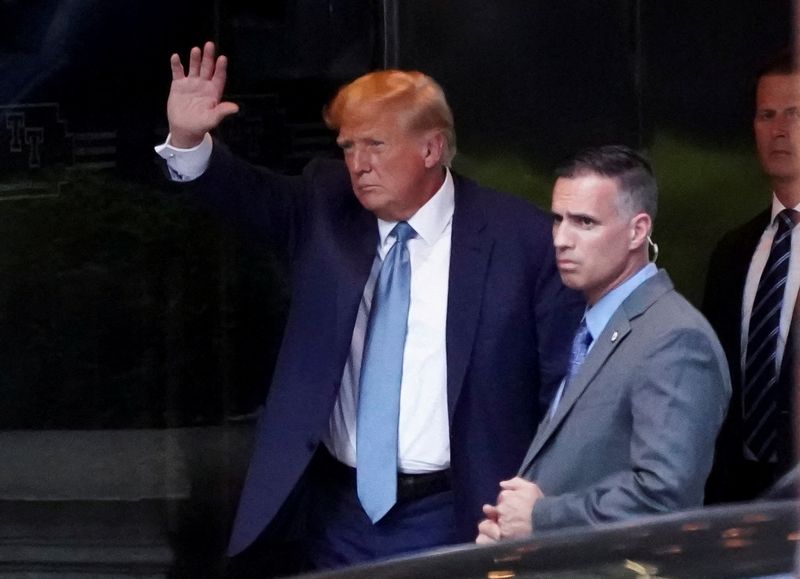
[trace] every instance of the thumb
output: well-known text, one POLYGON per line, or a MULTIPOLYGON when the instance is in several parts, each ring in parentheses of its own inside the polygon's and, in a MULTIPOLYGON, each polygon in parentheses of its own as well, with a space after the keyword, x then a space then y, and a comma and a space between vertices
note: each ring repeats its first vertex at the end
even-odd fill
POLYGON ((217 121, 220 122, 225 118, 231 115, 235 114, 239 112, 239 106, 233 102, 225 101, 220 103, 216 106, 215 111, 217 114, 217 121))

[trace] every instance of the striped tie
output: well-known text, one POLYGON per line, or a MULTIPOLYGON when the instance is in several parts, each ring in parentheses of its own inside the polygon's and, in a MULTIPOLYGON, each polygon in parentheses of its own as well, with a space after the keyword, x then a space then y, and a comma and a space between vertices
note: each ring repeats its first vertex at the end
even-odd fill
POLYGON ((788 273, 792 231, 797 219, 797 211, 786 209, 776 216, 778 225, 769 255, 759 282, 750 319, 743 379, 742 402, 743 408, 745 448, 759 461, 774 461, 777 441, 776 419, 778 412, 777 403, 778 399, 776 354, 783 297, 788 273))

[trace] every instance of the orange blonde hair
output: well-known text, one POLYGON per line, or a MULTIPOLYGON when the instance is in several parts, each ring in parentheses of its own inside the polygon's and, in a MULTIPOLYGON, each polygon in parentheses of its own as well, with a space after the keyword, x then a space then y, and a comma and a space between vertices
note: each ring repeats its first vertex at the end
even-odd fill
POLYGON ((445 138, 445 150, 443 154, 443 164, 449 166, 456 152, 456 139, 452 113, 441 86, 428 76, 418 71, 382 70, 365 74, 341 88, 323 111, 323 118, 327 126, 333 130, 339 130, 343 123, 349 120, 364 120, 379 114, 396 113, 409 131, 419 132, 434 130, 440 130, 445 138))

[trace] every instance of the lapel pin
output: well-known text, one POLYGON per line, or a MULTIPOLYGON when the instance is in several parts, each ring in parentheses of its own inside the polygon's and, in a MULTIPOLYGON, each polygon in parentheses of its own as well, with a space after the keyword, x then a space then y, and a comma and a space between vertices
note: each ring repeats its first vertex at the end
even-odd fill
POLYGON ((611 336, 611 342, 613 343, 617 340, 618 336, 619 335, 617 331, 614 331, 611 336))

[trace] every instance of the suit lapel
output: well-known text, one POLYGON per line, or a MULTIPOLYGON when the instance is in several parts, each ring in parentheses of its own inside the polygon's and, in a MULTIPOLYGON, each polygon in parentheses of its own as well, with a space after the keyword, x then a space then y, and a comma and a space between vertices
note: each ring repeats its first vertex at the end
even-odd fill
POLYGON ((529 469, 530 464, 545 444, 554 434, 570 412, 572 408, 616 349, 624 340, 630 332, 630 325, 626 313, 620 308, 612 317, 605 329, 594 343, 592 348, 580 369, 571 382, 566 386, 561 400, 552 419, 545 418, 528 451, 520 469, 520 474, 529 469))
POLYGON ((631 331, 630 321, 642 314, 665 293, 674 288, 666 272, 662 270, 639 286, 623 303, 612 316, 593 346, 572 382, 565 388, 563 396, 552 419, 547 423, 547 417, 540 427, 518 472, 522 474, 529 470, 533 461, 545 445, 558 430, 584 392, 617 349, 627 339, 635 339, 635 335, 629 338, 631 331))
POLYGON ((476 333, 484 291, 484 284, 493 242, 486 229, 486 219, 477 206, 469 183, 454 175, 455 189, 455 205, 452 228, 446 336, 448 408, 451 425, 456 404, 462 388, 476 333))
POLYGON ((356 211, 335 230, 339 236, 339 242, 344 249, 339 256, 344 262, 344 267, 337 271, 336 280, 336 310, 337 317, 335 342, 336 346, 350 345, 359 304, 375 257, 378 240, 377 219, 359 205, 356 211))
MULTIPOLYGON (((462 389, 476 334, 484 291, 484 284, 493 242, 487 230, 486 218, 479 207, 471 184, 453 174, 455 187, 455 205, 452 225, 446 334, 448 409, 451 424, 456 404, 462 389)), ((339 230, 342 234, 340 240, 344 248, 343 257, 346 261, 346 275, 339 275, 336 290, 337 310, 337 323, 336 344, 350 344, 355 317, 375 255, 378 237, 377 222, 371 213, 363 210, 355 212, 339 230)))
MULTIPOLYGON (((736 321, 731 335, 735 334, 735 340, 732 344, 734 353, 733 359, 739 360, 741 356, 741 334, 744 290, 752 259, 765 229, 769 226, 771 215, 771 208, 758 215, 745 225, 742 230, 736 250, 731 257, 731 266, 734 270, 731 274, 731 279, 735 281, 732 303, 731 319, 736 321)), ((731 368, 732 375, 737 376, 737 381, 741 379, 741 369, 738 363, 735 368, 731 368)))

